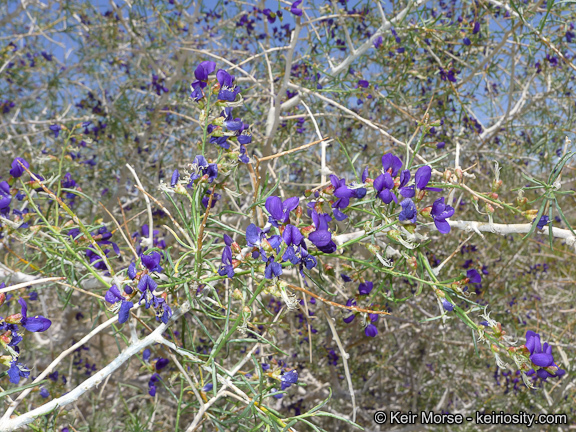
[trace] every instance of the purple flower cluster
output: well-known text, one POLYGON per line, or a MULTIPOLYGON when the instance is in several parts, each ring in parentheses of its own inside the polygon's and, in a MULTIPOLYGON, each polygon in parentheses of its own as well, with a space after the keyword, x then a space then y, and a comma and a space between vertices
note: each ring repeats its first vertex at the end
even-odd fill
MULTIPOLYGON (((235 85, 235 77, 223 69, 219 69, 216 73, 216 79, 217 83, 214 87, 214 90, 218 90, 216 106, 224 107, 219 118, 215 119, 207 128, 207 133, 210 135, 209 142, 218 146, 226 150, 230 150, 230 141, 237 142, 240 146, 239 156, 238 160, 243 163, 248 163, 249 159, 245 145, 252 142, 252 136, 249 130, 249 125, 245 123, 239 118, 233 118, 233 112, 232 105, 236 106, 241 102, 241 98, 237 100, 241 90, 235 85)), ((210 95, 203 92, 209 82, 209 76, 215 71, 216 66, 215 62, 209 61, 204 61, 198 65, 194 73, 196 80, 191 85, 191 98, 198 103, 206 104, 206 100, 210 95)))
MULTIPOLYGON (((43 316, 39 315, 35 316, 28 316, 28 307, 26 302, 22 297, 18 301, 21 308, 19 313, 14 314, 4 317, 0 316, 0 345, 11 354, 10 355, 0 357, 0 361, 9 367, 8 374, 10 381, 14 384, 18 384, 21 378, 26 378, 30 375, 30 371, 23 364, 18 362, 20 351, 18 345, 23 339, 23 333, 20 328, 33 332, 45 332, 51 325, 51 321, 43 316)), ((6 293, 0 293, 0 307, 4 304, 7 299, 6 293)), ((5 283, 0 283, 0 289, 5 287, 5 283)))
MULTIPOLYGON (((163 255, 154 250, 151 254, 146 255, 142 254, 140 258, 140 262, 143 268, 143 272, 137 272, 135 263, 131 263, 128 268, 127 273, 128 277, 133 281, 138 280, 137 288, 141 295, 138 304, 144 302, 146 310, 152 306, 156 311, 156 321, 160 320, 166 325, 173 313, 166 301, 166 294, 158 295, 154 293, 158 285, 155 280, 151 277, 151 273, 161 273, 164 269, 159 265, 163 255)), ((114 310, 118 310, 118 322, 121 324, 126 322, 129 317, 130 311, 134 306, 132 299, 136 296, 137 292, 133 287, 126 285, 122 294, 116 285, 112 285, 105 295, 105 300, 110 303, 115 305, 114 310)))
POLYGON ((168 365, 169 361, 168 359, 159 357, 155 359, 153 363, 150 362, 151 353, 150 349, 145 349, 142 355, 144 362, 155 371, 149 380, 148 385, 148 394, 153 397, 156 395, 157 390, 156 383, 161 380, 161 378, 158 372, 168 365))
MULTIPOLYGON (((256 259, 260 258, 265 264, 265 277, 269 280, 282 274, 282 263, 289 262, 293 265, 298 265, 301 273, 304 277, 303 268, 312 269, 317 265, 317 261, 308 251, 304 236, 300 229, 290 223, 290 213, 298 207, 299 198, 289 198, 283 202, 279 197, 272 196, 267 199, 265 206, 270 214, 269 223, 264 230, 253 224, 249 225, 246 231, 246 242, 248 246, 253 248, 252 258, 256 259), (275 235, 267 236, 273 226, 279 228, 282 235, 275 235), (285 251, 280 255, 281 250, 285 251)), ((230 278, 232 274, 231 250, 225 249, 222 256, 221 275, 227 274, 230 278)))
MULTIPOLYGON (((385 204, 389 204, 393 201, 402 207, 398 217, 400 222, 416 224, 418 210, 413 200, 420 201, 425 197, 427 191, 441 192, 442 188, 428 187, 431 178, 432 168, 426 165, 419 168, 415 173, 414 184, 410 184, 411 174, 408 169, 402 170, 403 162, 395 155, 389 153, 382 156, 382 173, 372 182, 377 195, 385 204), (399 203, 398 195, 404 198, 399 203)), ((436 200, 431 207, 430 214, 438 231, 444 234, 450 232, 450 225, 446 220, 454 214, 454 208, 444 203, 445 197, 436 200)), ((362 181, 366 181, 367 173, 364 173, 362 181)))
POLYGON ((555 362, 552 353, 552 347, 547 343, 541 344, 540 335, 530 330, 526 334, 526 342, 525 346, 529 353, 529 357, 534 367, 528 371, 527 375, 531 375, 536 374, 537 377, 545 380, 550 377, 554 378, 563 376, 566 372, 558 367, 555 362))
MULTIPOLYGON (((117 244, 110 240, 113 234, 109 231, 107 227, 103 226, 97 230, 90 233, 92 237, 101 248, 103 253, 107 258, 110 251, 106 246, 110 245, 116 254, 120 256, 120 250, 117 244)), ((91 245, 86 249, 85 254, 89 259, 92 266, 97 269, 105 271, 108 270, 102 256, 101 257, 100 252, 91 245)), ((79 228, 73 228, 67 233, 70 238, 76 240, 83 238, 83 236, 79 228)))

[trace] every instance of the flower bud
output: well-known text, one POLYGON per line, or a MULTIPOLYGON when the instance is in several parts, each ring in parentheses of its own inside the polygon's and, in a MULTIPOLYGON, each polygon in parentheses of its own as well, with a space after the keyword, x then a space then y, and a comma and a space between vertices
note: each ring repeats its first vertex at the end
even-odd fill
POLYGON ((315 231, 316 229, 313 225, 309 225, 311 226, 305 227, 300 229, 301 232, 307 239, 310 234, 310 233, 315 231))
POLYGON ((460 182, 464 181, 463 180, 463 172, 460 168, 456 168, 455 171, 457 177, 460 182))
POLYGON ((261 244, 262 249, 269 253, 273 253, 274 252, 274 248, 272 247, 267 239, 262 239, 261 244))
POLYGON ((21 313, 17 313, 9 316, 5 318, 5 322, 11 324, 20 324, 20 323, 22 319, 23 318, 21 313))
POLYGON ((373 225, 370 221, 366 221, 363 225, 363 230, 367 232, 372 230, 373 226, 373 225))
POLYGON ((241 248, 237 242, 233 242, 231 245, 231 247, 232 251, 236 254, 241 253, 241 248))
POLYGON ((327 275, 331 276, 335 276, 334 268, 330 265, 328 264, 324 264, 324 271, 327 275))
POLYGON ((407 264, 412 270, 416 271, 418 266, 416 257, 409 257, 407 260, 407 264))
POLYGON ((0 305, 1 307, 4 303, 6 299, 6 294, 4 293, 0 293, 0 305))
POLYGON ((485 207, 486 211, 491 214, 493 214, 495 211, 494 207, 491 204, 487 203, 485 207))
POLYGON ((309 189, 308 189, 304 191, 304 196, 306 197, 310 197, 312 195, 312 191, 309 189))
POLYGON ((232 296, 232 298, 236 300, 242 300, 243 296, 241 291, 237 288, 233 291, 232 296))
POLYGON ((452 176, 452 172, 450 170, 446 170, 443 175, 443 179, 447 182, 449 182, 452 176))
POLYGON ((386 234, 389 239, 395 241, 395 242, 399 242, 399 240, 397 239, 401 238, 401 233, 397 230, 391 230, 386 233, 386 234))
POLYGON ((431 209, 432 211, 432 206, 428 206, 430 207, 426 207, 420 210, 420 214, 425 217, 430 217, 431 209))
POLYGON ((495 192, 493 192, 489 194, 490 197, 494 199, 498 199, 499 195, 495 192))
POLYGON ((294 210, 297 219, 299 220, 301 217, 303 213, 303 210, 301 206, 300 205, 294 210))
POLYGON ((245 318, 249 318, 251 314, 251 310, 248 306, 244 306, 243 309, 243 314, 245 318))
POLYGON ((182 195, 188 195, 188 193, 186 190, 185 186, 179 183, 174 188, 175 193, 182 195))
POLYGON ((0 342, 4 345, 8 345, 11 341, 11 331, 8 331, 6 332, 0 336, 0 342))
POLYGON ((494 180, 492 184, 492 192, 497 192, 500 188, 502 186, 503 182, 502 180, 494 180))
POLYGON ((328 195, 333 195, 333 194, 335 190, 334 186, 330 185, 323 189, 323 192, 328 195))

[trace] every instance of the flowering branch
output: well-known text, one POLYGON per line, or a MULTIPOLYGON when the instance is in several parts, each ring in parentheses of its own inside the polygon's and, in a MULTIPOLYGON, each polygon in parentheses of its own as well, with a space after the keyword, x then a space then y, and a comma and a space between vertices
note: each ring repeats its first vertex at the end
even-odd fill
MULTIPOLYGON (((133 356, 148 346, 163 339, 161 335, 169 325, 167 324, 160 324, 151 334, 128 347, 121 353, 109 364, 70 392, 18 417, 8 419, 13 409, 6 412, 2 420, 3 430, 9 432, 33 422, 35 419, 52 411, 58 407, 62 407, 74 402, 79 399, 82 395, 98 385, 133 356)), ((174 312, 172 320, 175 320, 188 311, 190 307, 187 302, 174 312)), ((119 318, 115 317, 93 330, 99 331, 115 322, 119 318)), ((63 355, 56 360, 60 361, 63 355)), ((71 348, 66 351, 70 352, 71 348)))

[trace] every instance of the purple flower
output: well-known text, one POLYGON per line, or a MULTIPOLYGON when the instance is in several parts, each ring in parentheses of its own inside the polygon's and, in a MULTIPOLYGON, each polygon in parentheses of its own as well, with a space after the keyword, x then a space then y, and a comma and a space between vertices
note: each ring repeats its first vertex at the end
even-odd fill
POLYGON ((373 282, 362 282, 364 283, 360 283, 358 289, 360 295, 369 295, 373 288, 373 282))
POLYGON ((382 164, 384 172, 389 172, 392 177, 395 177, 398 173, 398 172, 402 167, 402 163, 400 159, 391 153, 387 153, 382 158, 382 164))
POLYGON ((283 274, 282 273, 282 265, 279 263, 275 262, 273 257, 269 257, 265 270, 265 278, 268 279, 273 279, 274 277, 278 277, 283 274))
MULTIPOLYGON (((201 201, 202 204, 204 208, 207 208, 210 201, 210 195, 212 194, 211 190, 207 190, 201 201)), ((212 199, 211 206, 210 206, 212 209, 221 198, 221 195, 217 193, 214 193, 212 199)))
POLYGON ((362 183, 365 183, 367 178, 368 178, 369 173, 367 165, 362 172, 362 178, 361 176, 362 183))
POLYGON ((214 72, 216 66, 215 62, 209 61, 202 61, 197 67, 194 73, 196 79, 200 81, 204 81, 207 80, 209 75, 214 72))
POLYGON ((293 245, 298 246, 302 243, 304 237, 298 228, 288 223, 284 229, 283 234, 282 232, 282 237, 285 243, 289 246, 293 245))
POLYGON ((364 330, 366 336, 371 337, 373 337, 377 336, 378 332, 378 330, 376 326, 372 324, 368 324, 364 330))
POLYGON ((151 354, 150 348, 149 350, 148 348, 144 350, 142 355, 145 362, 148 362, 150 358, 151 354))
POLYGON ((480 31, 480 22, 476 21, 474 24, 472 33, 475 34, 479 33, 480 31))
MULTIPOLYGON (((173 313, 171 309, 167 304, 163 303, 162 304, 161 321, 165 324, 167 324, 170 318, 172 317, 173 313)), ((158 320, 159 314, 157 310, 157 315, 156 319, 158 320)))
POLYGON ((190 93, 190 98, 197 102, 204 97, 204 93, 203 93, 202 89, 206 87, 207 83, 200 81, 196 81, 190 84, 191 95, 190 93))
POLYGON ((42 387, 40 391, 40 395, 42 398, 46 398, 50 396, 50 394, 48 390, 46 388, 42 387))
POLYGON ((213 388, 213 384, 211 383, 207 383, 209 384, 204 385, 201 390, 204 392, 208 392, 212 390, 213 388))
POLYGON ((236 132, 243 128, 243 121, 239 118, 234 119, 232 116, 232 108, 226 107, 221 115, 224 119, 223 123, 227 130, 236 132))
POLYGON ((194 160, 191 168, 192 172, 190 176, 190 182, 187 187, 189 188, 193 187, 193 182, 204 175, 208 175, 208 182, 211 183, 217 178, 218 172, 217 164, 214 163, 210 164, 207 161, 202 155, 197 155, 194 160))
POLYGON ((75 187, 76 187, 77 184, 76 184, 75 180, 73 180, 70 173, 68 172, 67 172, 61 182, 63 188, 67 188, 71 189, 75 187))
POLYGON ((160 253, 154 250, 150 255, 142 255, 141 260, 142 264, 151 272, 162 272, 163 268, 159 264, 162 257, 160 253))
POLYGON ((328 245, 332 241, 331 237, 331 233, 327 230, 317 230, 309 234, 308 238, 312 243, 318 247, 323 247, 328 245))
POLYGON ((358 83, 358 87, 364 88, 368 88, 369 86, 369 81, 365 80, 359 80, 358 83))
POLYGON ((412 198, 415 194, 414 185, 410 186, 406 186, 410 180, 411 175, 409 170, 403 170, 400 174, 400 179, 399 177, 400 183, 398 189, 401 195, 406 198, 412 198))
POLYGON ((118 316, 118 320, 119 324, 123 324, 124 323, 128 320, 130 312, 130 310, 133 306, 133 303, 128 301, 123 301, 120 307, 118 316))
POLYGON ((285 372, 281 377, 281 390, 284 390, 288 388, 293 384, 297 383, 298 379, 298 374, 296 370, 293 370, 289 372, 285 372))
POLYGON ((147 274, 146 274, 141 277, 141 278, 138 284, 138 288, 141 292, 145 292, 147 289, 150 293, 154 292, 157 287, 157 283, 147 274))
POLYGON ((224 70, 220 68, 216 75, 218 81, 220 85, 220 90, 218 94, 218 99, 223 101, 234 102, 239 91, 234 84, 235 77, 224 70))
POLYGON ((427 190, 439 192, 443 190, 439 188, 427 187, 430 180, 432 170, 430 166, 425 165, 425 166, 420 167, 417 171, 415 175, 415 179, 416 187, 420 190, 427 190))
POLYGON ((254 224, 250 224, 247 228, 246 233, 246 241, 248 246, 256 247, 260 247, 262 241, 265 237, 265 235, 261 229, 254 224))
POLYGON ((160 378, 159 374, 155 373, 151 376, 151 377, 148 384, 149 390, 149 395, 153 397, 156 395, 156 386, 155 384, 160 378))
POLYGON ((447 312, 452 312, 454 308, 454 306, 451 302, 444 298, 442 301, 442 304, 444 308, 447 312))
POLYGON ((467 271, 467 277, 470 281, 472 283, 481 283, 482 278, 481 277, 477 270, 473 269, 471 269, 467 271))
POLYGON ((233 278, 234 274, 234 268, 232 262, 232 251, 230 246, 225 246, 225 247, 222 253, 221 264, 218 273, 221 276, 228 276, 228 278, 233 278))
MULTIPOLYGON (((545 225, 549 224, 550 222, 549 217, 545 215, 543 216, 542 216, 537 224, 537 226, 539 229, 543 229, 545 225)), ((532 219, 534 220, 532 222, 534 223, 536 219, 532 219)))
POLYGON ((124 298, 121 294, 117 286, 114 283, 109 289, 106 293, 104 298, 108 303, 112 303, 113 304, 118 302, 124 300, 124 298))
POLYGON ((133 262, 131 262, 128 268, 127 274, 130 278, 133 281, 137 274, 135 263, 133 262))
POLYGON ((22 318, 20 324, 27 330, 33 332, 43 332, 47 330, 51 325, 51 321, 43 316, 29 317, 27 315, 27 305, 25 300, 21 298, 17 301, 21 306, 21 312, 22 318))
POLYGON ((61 130, 62 129, 60 125, 56 124, 49 126, 49 128, 54 134, 56 139, 57 137, 58 139, 59 134, 61 130))
POLYGON ((471 42, 469 38, 468 37, 464 37, 463 40, 463 44, 466 46, 470 46, 471 44, 471 42))
POLYGON ((176 169, 175 168, 171 177, 171 184, 170 182, 171 187, 175 187, 177 184, 179 180, 179 171, 176 169))
POLYGON ((399 221, 403 222, 404 221, 410 222, 412 224, 416 224, 417 214, 417 209, 414 203, 410 198, 405 198, 401 203, 402 209, 399 215, 399 221))
POLYGON ((11 165, 11 169, 9 172, 12 177, 17 178, 21 177, 25 171, 23 167, 19 164, 21 163, 27 168, 31 167, 25 159, 18 157, 13 160, 13 161, 11 165))
POLYGON ((8 371, 7 370, 10 382, 14 384, 18 384, 21 378, 28 378, 30 375, 30 370, 25 366, 21 363, 18 363, 17 360, 13 360, 10 364, 10 367, 8 371))
POLYGON ((12 198, 11 194, 10 193, 10 188, 9 184, 5 181, 1 181, 3 182, 0 182, 0 213, 4 213, 9 212, 9 206, 11 202, 12 198))
POLYGON ((244 145, 248 144, 252 142, 252 137, 251 133, 247 130, 245 128, 237 137, 238 143, 242 145, 244 145))
POLYGON ((393 200, 398 204, 398 199, 392 190, 395 186, 394 181, 391 175, 387 172, 383 173, 385 174, 381 174, 374 180, 373 185, 375 189, 378 193, 378 197, 386 204, 389 204, 393 200))
POLYGON ((250 162, 250 160, 247 154, 247 151, 245 145, 241 144, 240 147, 240 151, 239 155, 238 160, 243 163, 246 164, 250 162))
POLYGON ((266 210, 270 213, 270 221, 272 224, 277 226, 278 223, 283 224, 287 223, 289 220, 290 212, 295 209, 296 209, 299 203, 299 198, 297 197, 288 198, 283 202, 279 197, 275 196, 271 196, 267 198, 265 205, 266 210))
POLYGON ((325 253, 333 253, 337 248, 335 244, 331 238, 331 234, 328 230, 328 223, 331 219, 330 215, 326 214, 319 214, 312 210, 311 215, 316 230, 309 235, 308 239, 321 251, 325 253))
POLYGON ((291 6, 290 11, 293 15, 300 16, 302 16, 302 9, 298 8, 298 7, 302 2, 302 0, 298 0, 294 2, 293 2, 291 6))
POLYGON ((169 361, 168 359, 164 358, 159 358, 156 363, 156 370, 158 371, 162 369, 168 365, 169 361))
POLYGON ((444 203, 445 199, 443 196, 435 201, 432 207, 431 213, 430 213, 434 220, 434 223, 439 232, 443 234, 446 234, 450 232, 450 226, 446 219, 451 217, 454 213, 455 209, 444 203))
POLYGON ((374 46, 377 50, 382 45, 383 41, 383 40, 382 36, 378 36, 374 41, 374 46))
MULTIPOLYGON (((352 314, 347 317, 343 318, 343 321, 347 324, 351 323, 354 319, 356 315, 351 311, 349 312, 352 314)), ((352 298, 351 298, 347 300, 346 305, 346 306, 350 307, 352 306, 356 306, 357 304, 356 300, 352 298)))

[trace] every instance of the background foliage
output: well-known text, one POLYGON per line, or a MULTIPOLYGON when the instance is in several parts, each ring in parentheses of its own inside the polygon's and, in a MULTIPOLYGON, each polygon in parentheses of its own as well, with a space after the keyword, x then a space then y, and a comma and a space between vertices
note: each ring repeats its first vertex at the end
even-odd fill
MULTIPOLYGON (((112 282, 110 273, 121 274, 146 247, 166 253, 158 281, 174 312, 188 300, 193 307, 163 334, 192 357, 165 344, 150 345, 151 357, 144 361, 141 349, 97 387, 70 405, 57 408, 28 426, 42 430, 176 430, 198 426, 200 430, 280 430, 329 398, 321 411, 292 426, 298 430, 351 428, 351 420, 368 430, 379 430, 371 418, 377 409, 473 413, 479 411, 567 413, 574 420, 574 238, 535 228, 526 238, 512 227, 548 216, 552 226, 568 232, 574 219, 574 167, 571 155, 574 131, 575 35, 574 2, 514 1, 303 2, 301 17, 290 12, 291 2, 181 2, 177 1, 73 2, 9 1, 0 19, 0 143, 2 180, 7 180, 13 157, 25 158, 53 192, 62 197, 91 233, 105 226, 121 249, 118 256, 107 243, 109 268, 90 261, 87 236, 73 241, 65 233, 78 225, 48 194, 37 192, 39 209, 33 210, 25 199, 13 207, 31 214, 6 216, 37 229, 13 229, 3 220, 0 275, 7 285, 63 275, 66 285, 44 284, 21 289, 2 306, 2 315, 18 312, 17 297, 27 298, 30 308, 53 320, 49 331, 24 338, 20 360, 38 376, 57 356, 114 315, 102 298, 112 282), (218 275, 225 232, 243 248, 249 223, 263 227, 268 217, 263 205, 268 196, 302 197, 329 184, 331 172, 358 184, 365 166, 374 180, 386 152, 433 167, 432 183, 445 191, 429 194, 421 208, 443 195, 455 211, 451 233, 440 234, 429 221, 417 230, 430 241, 420 247, 416 273, 408 264, 412 252, 388 237, 365 236, 334 254, 315 253, 319 265, 303 277, 288 269, 280 279, 340 304, 358 295, 358 283, 373 281, 371 296, 359 298, 357 305, 391 313, 379 318, 376 338, 366 337, 360 317, 346 325, 341 309, 297 292, 302 308, 292 311, 255 262, 231 279, 218 275), (452 299, 477 324, 486 305, 493 319, 522 345, 527 330, 537 331, 551 346, 566 376, 525 387, 513 363, 500 370, 492 352, 462 320, 440 308, 423 261, 441 269, 440 280, 459 278, 472 268, 480 271, 482 283, 469 285, 470 301, 452 299), (244 103, 233 110, 250 127, 249 164, 237 163, 240 147, 234 140, 228 152, 210 142, 207 124, 213 119, 189 96, 195 69, 204 60, 234 75, 244 103), (200 153, 219 167, 216 183, 190 189, 191 199, 165 190, 174 169, 184 172, 200 153), (394 274, 384 271, 367 244, 396 248, 394 274), (154 245, 140 243, 150 235, 146 201, 126 163, 132 166, 152 200, 154 245), (298 381, 279 399, 269 395, 280 388, 280 373, 298 370, 298 381), (199 203, 205 190, 222 195, 208 216, 199 203), (219 378, 232 370, 230 395, 220 393, 219 378), (468 221, 506 226, 465 230, 468 221), (194 239, 190 251, 174 221, 194 239), (281 153, 321 139, 327 140, 291 153, 281 153), (76 184, 61 182, 67 172, 76 184), (159 370, 158 359, 171 360, 159 370), (237 331, 247 322, 249 331, 237 331)), ((14 409, 21 415, 75 388, 161 324, 142 306, 128 324, 106 327, 65 359, 14 409)), ((334 236, 373 229, 382 218, 372 197, 347 209, 348 219, 330 224, 334 236)), ((303 226, 311 224, 303 197, 303 226)), ((3 377, 0 391, 16 387, 3 377)), ((2 397, 7 410, 17 394, 2 397)))

